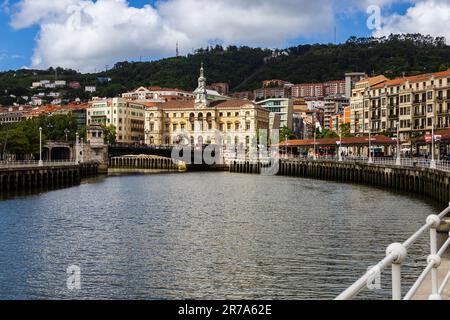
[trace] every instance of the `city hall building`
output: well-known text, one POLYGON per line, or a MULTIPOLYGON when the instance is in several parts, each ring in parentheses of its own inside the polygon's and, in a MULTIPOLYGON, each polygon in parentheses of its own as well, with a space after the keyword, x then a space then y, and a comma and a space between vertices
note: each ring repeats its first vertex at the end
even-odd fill
POLYGON ((227 146, 247 146, 255 140, 259 131, 263 129, 269 131, 269 119, 270 111, 247 100, 239 100, 226 97, 220 98, 220 94, 216 94, 207 88, 203 65, 201 66, 198 87, 194 92, 194 99, 186 101, 171 101, 158 105, 146 107, 145 116, 145 141, 147 145, 174 145, 179 143, 195 145, 214 144, 219 144, 227 146), (219 132, 222 141, 217 141, 219 132))

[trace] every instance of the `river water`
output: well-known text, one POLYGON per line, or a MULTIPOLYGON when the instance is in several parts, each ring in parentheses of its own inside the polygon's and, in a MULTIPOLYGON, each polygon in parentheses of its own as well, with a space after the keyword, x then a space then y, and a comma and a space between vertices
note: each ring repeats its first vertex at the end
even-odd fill
MULTIPOLYGON (((423 224, 427 216, 439 212, 440 207, 420 199, 363 186, 294 178, 224 173, 156 174, 115 176, 90 180, 77 187, 12 198, 0 201, 0 299, 332 299, 366 271, 367 267, 384 257, 385 248, 391 243, 405 240, 423 224), (73 264, 81 268, 81 290, 67 289, 67 268, 73 264)), ((362 298, 388 298, 390 285, 390 275, 387 271, 381 278, 382 289, 363 293, 362 298)), ((408 284, 425 263, 410 257, 405 271, 408 284)), ((427 256, 426 238, 410 252, 418 258, 427 256)))

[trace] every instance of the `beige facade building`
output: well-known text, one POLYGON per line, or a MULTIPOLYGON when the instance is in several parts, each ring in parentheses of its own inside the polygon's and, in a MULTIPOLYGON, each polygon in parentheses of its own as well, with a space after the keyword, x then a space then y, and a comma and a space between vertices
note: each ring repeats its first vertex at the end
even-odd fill
POLYGON ((391 132, 396 134, 398 125, 402 142, 416 135, 435 129, 447 129, 450 125, 450 70, 447 71, 381 81, 381 77, 376 81, 364 85, 365 81, 359 82, 353 92, 351 126, 352 133, 363 133, 367 134, 369 130, 373 133, 391 132), (363 102, 366 107, 363 113, 361 106, 363 102))
POLYGON ((368 133, 369 122, 369 94, 370 88, 378 84, 388 81, 387 77, 381 76, 366 78, 356 83, 355 87, 352 91, 351 104, 350 102, 351 112, 351 134, 361 134, 368 133))
POLYGON ((127 100, 123 98, 113 98, 111 99, 99 99, 91 101, 88 109, 87 110, 87 125, 100 124, 108 126, 113 125, 116 129, 117 135, 116 139, 118 143, 133 144, 140 143, 144 143, 145 139, 144 131, 145 109, 145 104, 127 100))
POLYGON ((140 87, 133 91, 122 94, 122 97, 128 100, 139 101, 137 102, 153 101, 164 102, 176 100, 188 100, 193 98, 193 94, 179 89, 175 89, 156 87, 140 87))
POLYGON ((209 100, 210 95, 207 89, 203 66, 200 72, 198 88, 194 92, 195 100, 185 101, 171 101, 158 106, 147 107, 145 114, 145 141, 147 145, 174 145, 178 143, 195 145, 212 144, 222 144, 226 146, 241 146, 250 144, 257 136, 258 130, 263 129, 269 130, 269 111, 247 100, 209 100))
MULTIPOLYGON (((399 125, 400 137, 402 141, 408 140, 412 137, 431 131, 434 125, 434 129, 447 129, 450 125, 450 70, 441 72, 400 78, 392 80, 381 81, 376 84, 364 86, 364 95, 362 95, 362 88, 353 90, 352 107, 352 133, 368 133, 370 129, 372 133, 396 132, 399 125), (361 108, 356 108, 364 102, 365 107, 364 111, 366 116, 364 117, 365 129, 361 124, 361 108)), ((363 83, 359 82, 357 86, 363 83)))

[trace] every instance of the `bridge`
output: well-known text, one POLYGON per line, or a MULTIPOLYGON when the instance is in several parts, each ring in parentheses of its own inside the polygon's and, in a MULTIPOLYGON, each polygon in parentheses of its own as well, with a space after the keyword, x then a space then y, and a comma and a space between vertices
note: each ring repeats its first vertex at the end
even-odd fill
MULTIPOLYGON (((203 154, 208 153, 215 159, 217 150, 222 150, 223 147, 214 145, 190 146, 183 146, 187 148, 185 149, 181 146, 150 146, 128 145, 115 145, 109 147, 109 168, 136 169, 173 169, 180 165, 175 162, 184 162, 186 170, 193 171, 219 171, 228 170, 228 166, 216 163, 208 164, 203 154), (190 155, 184 154, 187 149, 190 155)), ((222 155, 218 155, 218 158, 222 159, 222 155)))

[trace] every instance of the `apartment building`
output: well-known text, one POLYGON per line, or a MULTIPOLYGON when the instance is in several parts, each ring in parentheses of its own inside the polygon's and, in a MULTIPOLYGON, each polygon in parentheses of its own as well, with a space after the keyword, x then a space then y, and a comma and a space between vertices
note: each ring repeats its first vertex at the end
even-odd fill
POLYGON ((183 101, 192 99, 195 97, 192 93, 184 91, 184 90, 168 88, 163 88, 157 86, 153 87, 140 87, 133 91, 122 94, 122 97, 126 99, 131 100, 142 102, 149 101, 158 101, 163 102, 179 100, 183 101))
POLYGON ((359 82, 353 93, 351 104, 352 108, 352 133, 375 133, 389 132, 396 133, 398 128, 401 140, 409 140, 412 136, 423 133, 432 129, 447 129, 450 125, 450 70, 434 73, 381 81, 382 76, 368 84, 366 80, 359 82), (361 109, 361 105, 366 107, 361 109))
POLYGON ((254 100, 254 92, 252 91, 243 91, 241 92, 237 92, 230 94, 230 97, 235 99, 246 100, 254 100))
POLYGON ((229 94, 229 84, 227 83, 214 83, 208 86, 207 85, 207 89, 213 90, 218 92, 220 95, 224 96, 228 96, 229 94))
POLYGON ((325 95, 325 85, 322 83, 306 83, 304 84, 297 84, 292 87, 291 94, 292 98, 323 98, 325 95))
POLYGON ((371 77, 366 78, 356 83, 355 87, 352 91, 352 95, 350 104, 351 110, 351 133, 356 135, 368 133, 369 123, 369 107, 370 99, 369 95, 370 89, 376 85, 383 83, 389 80, 385 76, 381 76, 371 77))
POLYGON ((289 129, 293 129, 293 100, 286 98, 275 98, 271 99, 267 99, 256 103, 260 106, 270 111, 270 117, 272 118, 279 114, 280 117, 280 128, 285 126, 289 128, 289 129))
POLYGON ((336 80, 332 81, 329 81, 324 83, 324 90, 325 96, 345 96, 346 92, 346 80, 336 80))
POLYGON ((111 99, 100 99, 91 101, 88 109, 87 110, 87 124, 102 124, 107 126, 112 125, 116 128, 117 135, 116 139, 118 143, 134 144, 137 143, 144 143, 145 139, 144 128, 146 105, 136 102, 127 100, 123 98, 113 98, 111 99))

